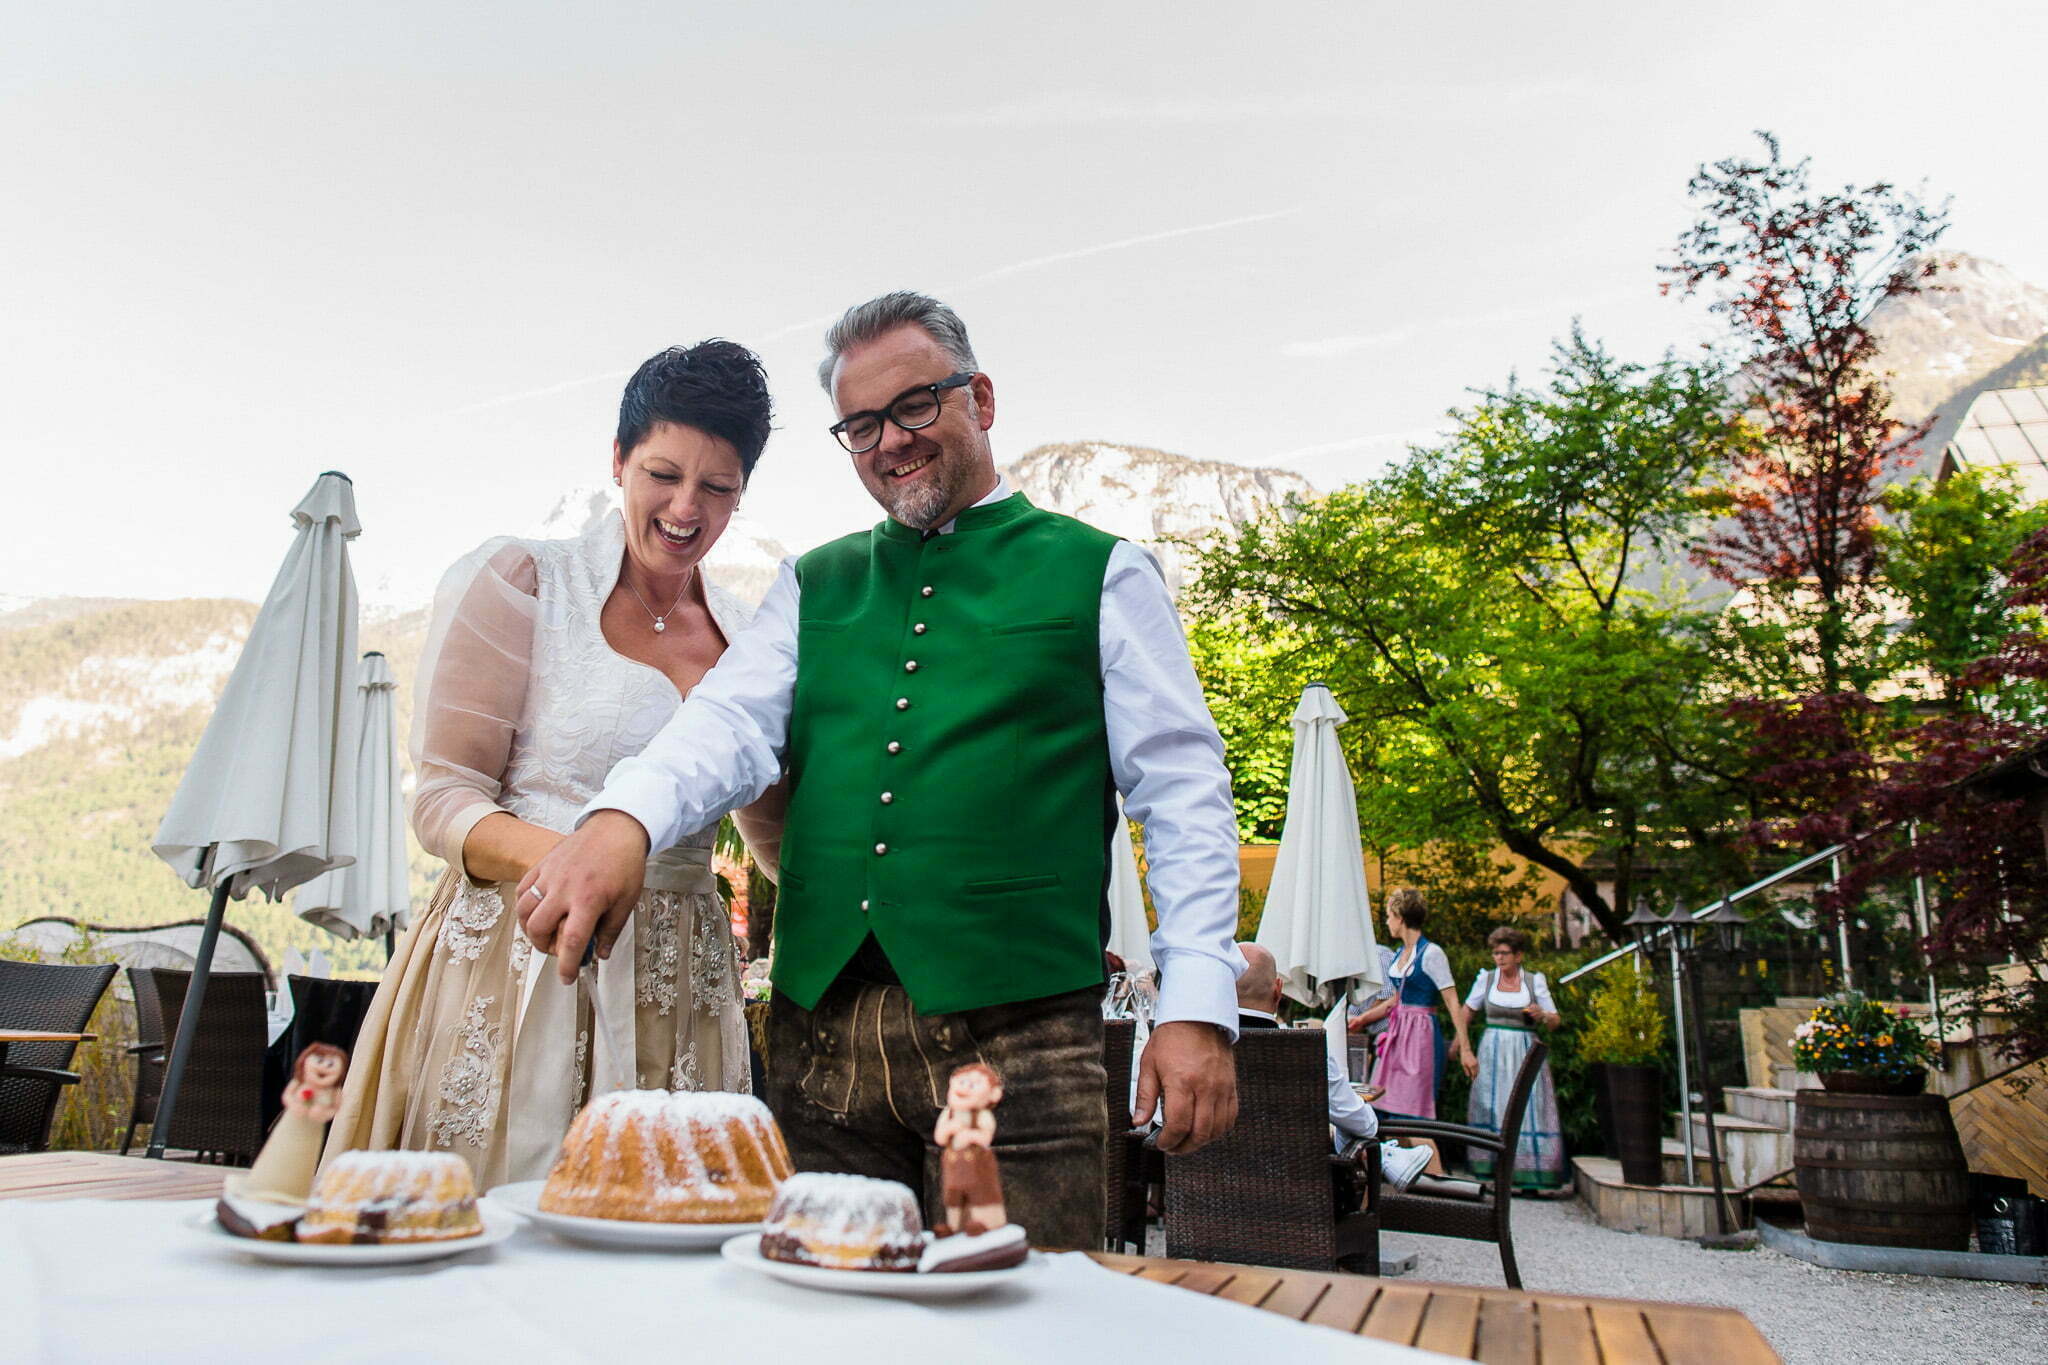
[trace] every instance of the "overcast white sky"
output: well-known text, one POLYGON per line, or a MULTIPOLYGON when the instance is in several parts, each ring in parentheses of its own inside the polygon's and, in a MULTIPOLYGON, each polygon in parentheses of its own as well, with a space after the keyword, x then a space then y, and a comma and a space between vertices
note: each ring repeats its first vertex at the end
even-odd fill
POLYGON ((769 364, 780 413, 746 510, 796 549, 876 517, 823 428, 833 417, 812 376, 823 326, 845 306, 895 286, 937 291, 962 311, 999 393, 998 456, 1057 439, 1103 439, 1301 471, 1325 488, 1369 472, 1434 427, 1467 388, 1536 369, 1575 314, 1628 355, 1705 335, 1699 310, 1660 299, 1655 270, 1690 214, 1683 186, 1696 163, 1751 148, 1750 129, 1771 127, 1829 183, 1885 177, 1955 196, 1953 245, 2048 284, 2048 180, 2038 169, 2042 4, 1343 3, 601 3, 0 3, 0 471, 0 595, 262 595, 290 535, 286 512, 325 467, 351 473, 365 525, 355 563, 367 596, 412 595, 484 535, 527 528, 566 487, 604 478, 620 382, 653 350, 719 333, 756 346, 769 364))

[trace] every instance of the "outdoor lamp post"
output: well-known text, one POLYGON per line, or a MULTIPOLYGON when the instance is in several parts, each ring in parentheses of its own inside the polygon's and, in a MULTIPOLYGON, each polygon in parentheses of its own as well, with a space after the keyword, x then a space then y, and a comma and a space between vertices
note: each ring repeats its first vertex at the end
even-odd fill
POLYGON ((1717 946, 1726 952, 1732 953, 1741 949, 1748 919, 1731 904, 1721 901, 1712 911, 1693 920, 1696 932, 1699 927, 1710 926, 1717 946))
MULTIPOLYGON (((1680 902, 1676 902, 1670 919, 1674 981, 1680 984, 1690 1018, 1690 1037, 1695 1052, 1696 1070, 1701 1079, 1701 1112, 1705 1126, 1718 1229, 1724 1238, 1734 1230, 1729 1215, 1711 1091, 1712 1087, 1706 1063, 1704 1027, 1700 1013, 1697 981, 1690 979, 1693 950, 1706 942, 1701 935, 1703 928, 1724 948, 1738 945, 1744 918, 1723 899, 1711 910, 1695 918, 1680 902)), ((1689 1181, 1693 1179, 1692 1166, 1691 1092, 1688 1081, 1683 1037, 1680 1044, 1681 1076, 1689 1181)))

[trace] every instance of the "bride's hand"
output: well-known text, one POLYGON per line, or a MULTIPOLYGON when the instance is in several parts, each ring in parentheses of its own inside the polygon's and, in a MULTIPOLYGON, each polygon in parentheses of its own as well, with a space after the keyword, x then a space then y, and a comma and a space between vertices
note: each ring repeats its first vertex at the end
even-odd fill
POLYGON ((574 983, 586 944, 595 940, 597 955, 606 959, 642 891, 649 840, 638 821, 619 810, 600 810, 535 864, 518 884, 517 913, 522 928, 537 949, 556 955, 558 976, 564 984, 574 983))

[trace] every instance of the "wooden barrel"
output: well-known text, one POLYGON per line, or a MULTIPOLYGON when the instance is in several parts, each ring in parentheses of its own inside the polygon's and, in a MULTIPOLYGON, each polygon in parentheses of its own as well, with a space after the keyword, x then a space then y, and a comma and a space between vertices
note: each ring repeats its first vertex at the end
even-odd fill
POLYGON ((1886 1096, 1800 1090, 1795 1095, 1795 1174, 1809 1236, 1825 1241, 1959 1251, 1967 1250, 1970 1230, 1967 1165, 1945 1098, 1938 1096, 1886 1096))

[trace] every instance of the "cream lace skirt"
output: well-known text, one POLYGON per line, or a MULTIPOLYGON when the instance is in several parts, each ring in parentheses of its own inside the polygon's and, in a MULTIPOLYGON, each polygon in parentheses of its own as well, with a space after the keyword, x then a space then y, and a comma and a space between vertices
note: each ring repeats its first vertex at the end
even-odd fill
POLYGON ((646 890, 609 960, 597 965, 595 989, 603 1009, 593 1011, 591 971, 570 988, 555 979, 553 959, 534 952, 508 908, 516 885, 475 887, 450 871, 396 948, 359 1036, 324 1158, 352 1149, 429 1149, 455 1152, 469 1162, 481 1187, 544 1177, 570 1121, 591 1094, 626 1087, 746 1091, 749 1087, 747 1043, 729 920, 715 891, 646 890), (611 1037, 597 1036, 600 1017, 611 1037))

